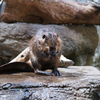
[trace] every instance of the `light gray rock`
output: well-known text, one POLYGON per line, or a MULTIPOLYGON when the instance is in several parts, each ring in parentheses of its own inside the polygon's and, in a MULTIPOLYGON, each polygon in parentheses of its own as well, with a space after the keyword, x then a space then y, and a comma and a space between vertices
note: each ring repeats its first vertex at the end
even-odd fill
MULTIPOLYGON (((4 0, 0 0, 0 17, 1 15, 4 11, 6 3, 4 2, 2 1, 4 0)), ((1 17, 0 20, 1 22, 1 17)))
MULTIPOLYGON (((29 45, 29 41, 34 34, 35 34, 38 29, 45 27, 54 29, 61 38, 62 39, 63 47, 63 52, 62 52, 65 57, 72 59, 75 63, 75 64, 80 61, 79 60, 78 58, 83 55, 86 55, 85 59, 88 59, 89 61, 89 57, 91 58, 98 44, 98 36, 97 31, 95 27, 96 26, 91 26, 73 25, 66 25, 68 26, 60 25, 50 25, 32 24, 20 23, 12 24, 0 23, 0 51, 1 63, 3 59, 7 59, 6 62, 9 60, 10 58, 10 60, 17 56, 17 55, 29 45), (9 56, 7 56, 8 55, 9 53, 9 56), (8 57, 6 58, 4 57, 8 57), (9 57, 9 59, 8 58, 9 57)), ((86 61, 87 63, 87 60, 86 61)))

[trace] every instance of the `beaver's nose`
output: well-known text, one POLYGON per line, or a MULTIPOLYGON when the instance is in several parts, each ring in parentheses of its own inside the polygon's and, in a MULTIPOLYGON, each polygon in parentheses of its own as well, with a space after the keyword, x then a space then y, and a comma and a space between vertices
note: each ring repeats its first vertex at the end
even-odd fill
POLYGON ((54 47, 50 47, 50 54, 53 55, 55 54, 56 48, 54 47))

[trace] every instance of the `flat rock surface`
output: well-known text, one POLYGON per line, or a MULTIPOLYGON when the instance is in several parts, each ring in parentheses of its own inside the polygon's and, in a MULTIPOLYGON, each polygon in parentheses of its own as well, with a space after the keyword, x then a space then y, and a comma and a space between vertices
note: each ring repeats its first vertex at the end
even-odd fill
POLYGON ((59 68, 60 71, 62 75, 60 76, 62 77, 46 76, 36 75, 33 73, 23 73, 9 74, 0 75, 0 100, 37 100, 67 100, 65 99, 72 100, 99 100, 100 82, 100 71, 95 68, 91 66, 71 66, 67 68, 59 68))

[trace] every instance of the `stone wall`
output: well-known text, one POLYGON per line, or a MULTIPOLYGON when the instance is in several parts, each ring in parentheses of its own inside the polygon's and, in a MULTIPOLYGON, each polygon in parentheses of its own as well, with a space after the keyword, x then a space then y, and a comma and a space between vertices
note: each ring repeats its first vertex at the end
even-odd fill
POLYGON ((75 61, 76 65, 78 61, 76 58, 80 55, 86 55, 93 56, 96 46, 97 48, 98 42, 98 36, 97 31, 95 26, 91 26, 73 25, 46 25, 36 24, 18 23, 12 24, 0 23, 0 55, 2 59, 4 58, 5 60, 5 56, 10 58, 11 59, 15 57, 23 50, 29 45, 29 41, 36 32, 39 29, 45 27, 50 27, 55 30, 60 37, 61 37, 63 45, 63 55, 75 61))

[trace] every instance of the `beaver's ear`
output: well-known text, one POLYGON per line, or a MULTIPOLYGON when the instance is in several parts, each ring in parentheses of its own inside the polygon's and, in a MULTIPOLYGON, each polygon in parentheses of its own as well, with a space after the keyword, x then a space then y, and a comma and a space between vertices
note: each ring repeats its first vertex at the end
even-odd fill
POLYGON ((43 35, 42 38, 44 39, 46 36, 47 35, 43 35))

